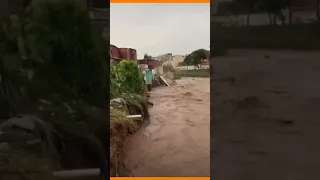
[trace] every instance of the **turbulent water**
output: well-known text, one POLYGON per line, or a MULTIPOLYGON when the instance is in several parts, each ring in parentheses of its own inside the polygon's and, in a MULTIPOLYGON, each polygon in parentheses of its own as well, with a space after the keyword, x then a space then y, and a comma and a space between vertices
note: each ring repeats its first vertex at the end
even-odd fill
POLYGON ((177 81, 177 84, 169 87, 163 87, 155 88, 150 100, 154 103, 154 107, 150 108, 150 125, 144 128, 129 138, 128 142, 125 148, 126 154, 126 167, 132 172, 132 176, 210 176, 210 78, 184 78, 177 81))

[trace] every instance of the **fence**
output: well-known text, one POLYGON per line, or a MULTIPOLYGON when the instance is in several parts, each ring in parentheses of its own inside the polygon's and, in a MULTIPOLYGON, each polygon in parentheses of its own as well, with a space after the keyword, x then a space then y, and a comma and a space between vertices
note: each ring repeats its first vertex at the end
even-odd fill
POLYGON ((174 73, 174 79, 180 79, 182 77, 210 77, 210 70, 208 69, 196 69, 194 70, 176 70, 174 73))
POLYGON ((209 65, 199 65, 199 69, 197 66, 180 66, 174 68, 177 70, 192 70, 205 69, 209 69, 209 65))

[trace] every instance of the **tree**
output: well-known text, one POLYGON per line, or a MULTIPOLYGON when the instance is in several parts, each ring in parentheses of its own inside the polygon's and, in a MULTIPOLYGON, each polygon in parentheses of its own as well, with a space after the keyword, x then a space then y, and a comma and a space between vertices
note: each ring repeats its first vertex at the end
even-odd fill
POLYGON ((30 55, 36 62, 35 75, 39 81, 45 81, 48 87, 52 88, 52 91, 57 92, 62 95, 87 99, 91 99, 106 90, 108 76, 106 71, 108 70, 107 63, 108 59, 106 46, 102 39, 102 34, 98 34, 93 27, 89 16, 87 10, 82 7, 74 1, 70 0, 54 0, 38 1, 34 0, 26 10, 26 24, 25 28, 28 46, 31 52, 30 55))
POLYGON ((203 49, 199 49, 197 50, 196 50, 191 53, 186 55, 184 60, 183 63, 185 65, 193 65, 199 67, 199 64, 201 64, 201 61, 210 57, 210 51, 203 49))
POLYGON ((144 60, 147 60, 148 58, 148 54, 144 54, 144 60))
MULTIPOLYGON (((282 22, 283 25, 285 22, 285 17, 282 13, 282 9, 286 8, 287 4, 287 0, 261 0, 260 3, 261 9, 267 11, 269 14, 275 16, 273 17, 278 17, 282 22)), ((273 21, 274 24, 277 22, 273 21)), ((270 21, 271 22, 272 22, 271 18, 270 21)))
POLYGON ((193 60, 193 58, 192 54, 187 54, 184 59, 183 63, 186 65, 191 65, 193 60))
MULTIPOLYGON (((35 61, 35 66, 31 66, 34 70, 35 74, 34 78, 28 82, 27 86, 30 94, 22 94, 26 96, 17 96, 15 97, 21 102, 15 101, 14 105, 23 106, 18 108, 17 112, 23 108, 23 112, 27 111, 32 114, 43 115, 48 121, 77 139, 87 139, 91 145, 86 147, 94 152, 98 152, 99 144, 93 134, 95 131, 95 127, 91 128, 91 124, 99 123, 94 116, 99 114, 93 114, 90 118, 85 116, 89 109, 77 100, 83 100, 88 103, 104 107, 107 102, 109 105, 108 72, 108 46, 102 41, 101 34, 97 34, 88 15, 88 11, 76 4, 78 2, 71 0, 33 0, 25 13, 19 13, 17 21, 12 21, 2 27, 9 31, 4 32, 0 32, 0 78, 0 99, 2 99, 2 91, 12 83, 10 82, 21 83, 16 81, 11 80, 16 73, 21 79, 20 70, 13 74, 10 67, 7 66, 7 60, 11 60, 10 63, 14 60, 21 60, 20 56, 12 57, 12 54, 18 54, 20 49, 17 45, 16 39, 22 37, 24 41, 23 45, 27 47, 30 51, 27 58, 35 61), (70 116, 63 112, 62 108, 64 103, 50 103, 56 113, 64 120, 63 124, 51 121, 50 117, 36 112, 33 108, 28 109, 30 105, 36 107, 38 102, 39 98, 55 101, 62 100, 67 103, 71 99, 73 103, 68 104, 80 110, 70 116), (20 101, 20 100, 26 98, 34 102, 20 101), (34 93, 36 97, 31 97, 34 93), (83 120, 87 124, 82 124, 83 120), (82 126, 77 126, 80 122, 82 126)), ((99 111, 98 108, 92 108, 92 113, 99 111)), ((5 99, 10 98, 6 92, 5 99)), ((98 154, 92 153, 92 158, 98 154)), ((9 102, 6 106, 11 106, 9 102)), ((102 152, 107 152, 103 148, 102 152)), ((57 120, 57 118, 53 118, 52 120, 57 120)), ((0 110, 4 109, 0 106, 0 110)), ((44 131, 48 130, 41 128, 44 131)))
POLYGON ((144 60, 148 60, 152 59, 152 56, 148 55, 149 54, 144 54, 144 60))
POLYGON ((255 11, 256 5, 258 4, 259 0, 235 0, 235 3, 239 4, 240 8, 244 10, 247 14, 247 26, 251 25, 250 24, 250 17, 251 13, 255 11))
POLYGON ((204 49, 199 49, 197 50, 196 50, 191 53, 193 58, 192 61, 192 65, 199 67, 199 63, 200 64, 202 63, 200 62, 208 57, 207 55, 209 53, 207 53, 208 51, 204 49))

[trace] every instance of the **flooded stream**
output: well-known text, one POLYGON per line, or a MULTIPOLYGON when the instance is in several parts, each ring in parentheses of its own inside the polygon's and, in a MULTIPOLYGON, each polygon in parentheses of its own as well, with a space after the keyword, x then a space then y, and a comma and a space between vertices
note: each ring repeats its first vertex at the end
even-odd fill
POLYGON ((177 80, 177 84, 169 87, 164 87, 154 88, 150 101, 155 105, 149 109, 151 117, 149 126, 143 128, 138 132, 129 138, 125 148, 126 156, 126 167, 132 172, 131 176, 141 176, 139 177, 149 176, 210 176, 210 78, 185 78, 177 80))

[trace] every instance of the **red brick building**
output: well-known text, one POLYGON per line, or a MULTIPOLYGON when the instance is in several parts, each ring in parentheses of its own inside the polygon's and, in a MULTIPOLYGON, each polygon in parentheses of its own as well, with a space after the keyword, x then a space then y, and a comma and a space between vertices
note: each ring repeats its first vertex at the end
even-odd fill
POLYGON ((119 48, 120 57, 123 59, 133 60, 136 61, 137 59, 137 54, 135 49, 129 48, 119 48))
POLYGON ((137 51, 135 49, 129 48, 118 48, 117 46, 113 45, 110 44, 110 63, 112 64, 116 64, 120 61, 124 59, 129 60, 137 61, 137 51))
POLYGON ((157 67, 161 65, 159 61, 154 59, 149 59, 151 60, 138 60, 138 64, 148 64, 146 65, 150 66, 154 68, 157 67))
POLYGON ((113 59, 117 60, 121 60, 121 58, 119 48, 114 45, 111 45, 110 43, 110 58, 113 59))

